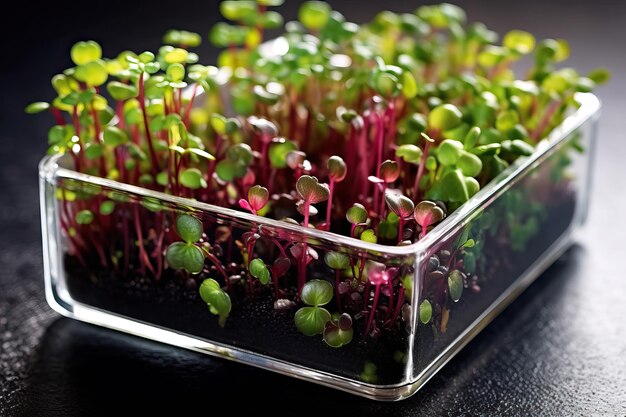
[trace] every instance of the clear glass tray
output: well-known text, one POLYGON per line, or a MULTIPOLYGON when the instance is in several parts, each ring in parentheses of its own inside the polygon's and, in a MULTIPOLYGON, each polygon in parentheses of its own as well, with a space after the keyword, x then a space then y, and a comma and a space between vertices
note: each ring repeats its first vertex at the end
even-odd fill
POLYGON ((593 94, 578 94, 581 107, 540 143, 535 154, 516 162, 418 242, 408 246, 385 246, 203 203, 76 172, 66 157, 48 156, 41 161, 39 171, 46 296, 51 307, 66 316, 174 345, 253 365, 378 400, 398 400, 412 395, 567 248, 576 229, 585 221, 590 183, 590 172, 600 104, 593 94), (362 266, 384 278, 384 284, 361 283, 361 300, 354 289, 335 290, 333 300, 324 307, 334 314, 340 306, 353 312, 353 341, 340 348, 329 347, 321 338, 302 335, 294 324, 294 312, 304 305, 277 304, 274 286, 248 288, 246 271, 225 271, 234 289, 227 288, 221 271, 206 264, 210 274, 229 291, 233 309, 222 328, 200 297, 195 279, 174 274, 157 260, 163 249, 155 237, 171 233, 173 219, 181 213, 190 213, 201 219, 209 242, 220 247, 216 255, 220 264, 227 265, 241 254, 246 232, 257 234, 254 254, 269 263, 283 252, 293 261, 285 274, 276 279, 278 286, 287 286, 299 279, 292 248, 304 244, 316 254, 306 268, 306 280, 319 279, 335 284, 336 274, 324 264, 324 254, 337 250, 348 256, 354 268, 362 266), (115 202, 115 211, 90 225, 76 223, 76 212, 97 206, 107 199, 115 202), (149 256, 162 273, 158 282, 151 273, 129 275, 127 262, 134 263, 139 256, 149 256), (380 324, 379 338, 363 336, 371 313, 380 324), (117 263, 109 261, 114 250, 117 263), (123 239, 132 243, 125 247, 123 239), (87 258, 80 253, 94 254, 87 258))

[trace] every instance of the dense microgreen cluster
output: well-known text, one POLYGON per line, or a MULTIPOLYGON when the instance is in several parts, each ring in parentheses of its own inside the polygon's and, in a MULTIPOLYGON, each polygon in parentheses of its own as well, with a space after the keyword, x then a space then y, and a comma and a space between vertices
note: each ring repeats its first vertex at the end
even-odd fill
POLYGON ((260 210, 246 201, 255 183, 266 191, 263 215, 275 216, 278 195, 289 195, 305 226, 347 234, 369 230, 364 238, 386 244, 406 244, 423 237, 425 226, 394 210, 396 195, 408 197, 415 206, 425 200, 440 202, 447 213, 466 201, 518 157, 530 154, 535 144, 575 106, 574 93, 589 90, 607 74, 599 69, 584 77, 572 69, 556 69, 556 64, 566 59, 570 49, 564 40, 536 40, 531 34, 518 30, 508 32, 499 43, 496 35, 480 24, 466 24, 463 10, 448 4, 421 7, 411 14, 379 13, 372 22, 360 26, 350 22, 323 2, 306 2, 300 9, 299 22, 288 22, 285 34, 270 47, 262 44, 264 29, 275 29, 284 23, 279 13, 268 9, 282 1, 223 1, 219 8, 229 23, 218 23, 209 33, 213 45, 227 48, 219 59, 220 67, 200 65, 198 55, 188 50, 201 44, 199 34, 177 30, 168 31, 158 52, 123 52, 113 59, 105 59, 95 41, 79 42, 71 50, 72 67, 52 79, 58 95, 51 103, 33 103, 27 112, 51 111, 58 123, 50 130, 50 151, 71 154, 78 170, 220 205, 241 207, 257 215, 260 210), (354 203, 362 204, 368 212, 368 226, 351 232, 342 218, 354 203), (526 79, 516 79, 510 65, 531 52, 536 55, 526 79), (323 196, 302 195, 313 177, 318 184, 311 192, 323 196), (203 106, 193 107, 200 88, 204 90, 203 106), (315 208, 313 200, 327 201, 326 207, 315 208), (319 220, 314 216, 324 208, 319 220))
MULTIPOLYGON (((324 2, 312 1, 302 4, 298 21, 286 22, 284 35, 264 44, 264 30, 283 27, 283 17, 269 7, 280 6, 283 0, 221 1, 220 10, 226 20, 210 29, 209 40, 222 49, 217 66, 204 65, 191 49, 200 45, 201 35, 183 30, 167 31, 157 52, 124 52, 106 59, 95 41, 78 42, 70 51, 72 66, 51 79, 57 95, 49 102, 35 102, 26 108, 27 113, 50 112, 57 123, 48 132, 49 154, 68 154, 76 170, 161 192, 342 235, 370 243, 406 246, 418 241, 520 157, 531 155, 536 145, 576 107, 575 93, 588 91, 609 77, 602 68, 585 75, 559 65, 570 54, 567 41, 550 39, 537 41, 532 34, 514 29, 501 38, 480 23, 467 23, 464 11, 450 4, 421 6, 413 13, 380 12, 370 23, 357 26, 324 2), (533 64, 520 79, 513 73, 512 64, 530 54, 533 64)), ((273 285, 276 310, 289 309, 293 303, 305 304, 295 314, 295 327, 305 335, 322 335, 328 346, 339 347, 351 342, 357 321, 366 337, 378 337, 384 331, 398 331, 406 297, 412 290, 411 269, 374 262, 366 250, 355 255, 332 250, 324 254, 322 264, 334 274, 334 282, 307 278, 320 259, 317 247, 302 237, 270 234, 257 216, 247 232, 235 235, 232 226, 209 224, 189 214, 171 214, 150 198, 140 202, 155 218, 151 227, 129 201, 112 193, 96 196, 93 204, 81 204, 64 226, 76 253, 90 241, 103 267, 112 265, 127 273, 136 248, 139 272, 159 280, 167 266, 193 287, 201 277, 199 295, 223 326, 231 310, 231 295, 243 286, 249 299, 273 285), (114 230, 123 234, 123 248, 110 249, 96 237, 114 230), (326 309, 335 297, 335 314, 326 309), (120 227, 111 225, 116 212, 120 227)), ((459 301, 476 268, 476 248, 491 225, 485 224, 453 248, 431 256, 427 272, 438 279, 419 304, 419 321, 445 329, 447 305, 459 301)), ((508 224, 519 251, 538 230, 535 211, 524 224, 508 224)), ((372 367, 363 371, 372 378, 372 367)), ((67 194, 58 198, 71 203, 67 194)))

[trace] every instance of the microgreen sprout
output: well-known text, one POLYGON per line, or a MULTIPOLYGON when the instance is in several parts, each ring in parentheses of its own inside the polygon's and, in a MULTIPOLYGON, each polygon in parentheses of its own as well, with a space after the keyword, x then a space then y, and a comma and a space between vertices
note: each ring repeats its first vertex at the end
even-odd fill
POLYGON ((194 244, 202 238, 202 224, 195 217, 188 215, 180 215, 176 221, 176 231, 183 241, 173 243, 167 248, 166 255, 167 262, 172 268, 184 270, 192 274, 197 274, 201 272, 204 266, 204 261, 205 257, 201 248, 194 244))
POLYGON ((326 323, 323 333, 323 339, 330 347, 338 348, 350 343, 353 337, 352 320, 351 315, 344 313, 336 317, 334 317, 326 323))
POLYGON ((332 200, 335 184, 344 180, 346 176, 347 172, 346 164, 341 157, 337 156, 333 156, 327 161, 327 166, 329 174, 329 194, 327 207, 326 212, 326 227, 330 229, 330 225, 332 210, 332 200))
POLYGON ((218 282, 210 278, 204 280, 200 286, 199 291, 201 298, 208 306, 211 313, 219 316, 219 323, 220 327, 224 327, 225 324, 232 307, 229 295, 221 289, 218 282))
POLYGON ((350 267, 350 260, 348 256, 339 252, 330 251, 325 254, 324 260, 327 266, 335 271, 335 288, 337 291, 336 299, 337 301, 337 306, 341 311, 341 299, 339 290, 341 282, 341 273, 350 267))
POLYGON ((333 288, 331 284, 325 281, 319 280, 311 280, 304 285, 301 296, 302 300, 307 306, 300 308, 295 314, 294 321, 298 330, 307 336, 311 336, 323 333, 327 322, 331 321, 331 314, 323 306, 329 303, 333 296, 333 288))
POLYGON ((248 190, 248 196, 247 200, 241 199, 239 202, 240 207, 249 211, 253 214, 257 215, 259 211, 264 208, 269 199, 269 191, 264 187, 257 185, 255 185, 248 190))
POLYGON ((425 236, 429 227, 434 224, 442 220, 445 216, 444 211, 437 205, 431 201, 423 201, 415 206, 414 213, 414 218, 417 223, 421 228, 421 237, 425 236))

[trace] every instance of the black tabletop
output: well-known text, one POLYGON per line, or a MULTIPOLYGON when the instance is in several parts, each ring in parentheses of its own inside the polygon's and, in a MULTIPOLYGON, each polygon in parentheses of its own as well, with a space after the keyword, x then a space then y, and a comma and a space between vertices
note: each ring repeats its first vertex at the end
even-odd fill
MULTIPOLYGON (((614 80, 597 91, 604 104, 588 223, 576 244, 442 370, 416 396, 399 403, 378 403, 267 372, 66 319, 51 311, 44 299, 36 164, 45 151, 48 119, 23 116, 22 109, 29 102, 50 97, 49 76, 69 65, 68 50, 75 40, 96 38, 111 55, 123 49, 156 49, 163 30, 170 27, 185 28, 205 34, 217 17, 217 2, 204 1, 131 4, 117 0, 106 3, 51 2, 40 9, 23 1, 17 13, 3 13, 0 82, 2 105, 0 120, 0 415, 114 415, 126 410, 125 402, 144 413, 172 410, 178 414, 193 410, 210 416, 225 406, 238 415, 243 411, 291 415, 318 413, 349 416, 392 415, 626 415, 626 268, 619 263, 625 258, 626 156, 626 4, 618 1, 569 2, 517 1, 512 0, 461 2, 472 20, 481 20, 500 33, 513 28, 527 29, 540 37, 568 38, 572 48, 571 64, 584 72, 602 64, 613 71, 614 80)), ((338 1, 330 2, 356 22, 371 18, 380 7, 411 12, 419 3, 397 0, 366 2, 338 1)), ((286 14, 293 18, 298 1, 287 0, 286 14)), ((215 57, 216 51, 204 45, 205 64, 215 57)))

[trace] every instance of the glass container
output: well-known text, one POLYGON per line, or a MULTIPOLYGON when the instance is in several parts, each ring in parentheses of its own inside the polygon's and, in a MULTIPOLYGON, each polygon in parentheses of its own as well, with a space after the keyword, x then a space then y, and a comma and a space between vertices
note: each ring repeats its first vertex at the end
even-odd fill
POLYGON ((412 395, 501 311, 566 249, 585 220, 588 205, 591 167, 600 103, 593 94, 578 94, 581 105, 542 141, 533 155, 518 160, 415 244, 404 246, 385 246, 208 204, 74 171, 69 157, 47 156, 41 162, 39 171, 46 296, 52 308, 66 316, 177 346, 256 366, 378 400, 398 400, 412 395), (204 232, 202 243, 208 251, 203 278, 211 277, 217 284, 216 291, 228 294, 232 306, 227 317, 218 317, 199 293, 202 279, 167 267, 165 243, 178 240, 173 227, 180 214, 190 214, 201 220, 204 232), (334 316, 321 334, 308 336, 297 330, 294 319, 297 311, 304 308, 325 310, 334 316), (311 280, 326 281, 333 290, 331 299, 307 305, 293 291, 311 280), (250 254, 266 263, 270 278, 264 285, 250 275, 249 267, 250 254), (329 268, 323 259, 331 252, 339 252, 348 267, 338 271, 329 268), (102 213, 94 219, 80 214, 84 209, 102 213), (352 326, 338 317, 343 311, 351 314, 352 326))

